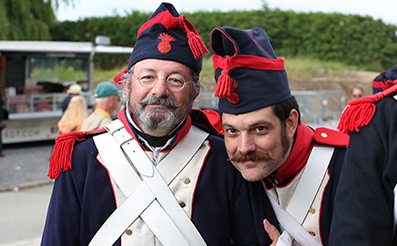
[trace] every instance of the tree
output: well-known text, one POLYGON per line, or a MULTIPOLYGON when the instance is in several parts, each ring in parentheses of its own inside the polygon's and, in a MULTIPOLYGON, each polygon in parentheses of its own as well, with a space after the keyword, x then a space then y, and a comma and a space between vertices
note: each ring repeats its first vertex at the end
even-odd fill
POLYGON ((70 3, 74 4, 74 0, 4 0, 0 0, 0 40, 51 40, 50 29, 56 22, 56 18, 54 12, 54 10, 58 8, 60 1, 64 2, 66 4, 70 3))

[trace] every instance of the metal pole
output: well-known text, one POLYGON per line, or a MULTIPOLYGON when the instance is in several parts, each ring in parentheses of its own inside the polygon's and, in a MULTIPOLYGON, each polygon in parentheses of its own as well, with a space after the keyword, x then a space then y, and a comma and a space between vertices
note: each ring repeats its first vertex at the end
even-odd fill
POLYGON ((94 67, 94 58, 96 46, 95 44, 92 44, 92 50, 90 54, 89 61, 89 84, 88 91, 93 91, 94 89, 93 81, 94 67))

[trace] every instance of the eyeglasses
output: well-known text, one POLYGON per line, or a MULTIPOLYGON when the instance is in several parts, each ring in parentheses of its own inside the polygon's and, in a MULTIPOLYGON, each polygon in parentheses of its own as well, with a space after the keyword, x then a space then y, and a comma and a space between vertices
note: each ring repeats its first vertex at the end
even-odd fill
POLYGON ((190 81, 186 82, 184 78, 181 74, 177 73, 174 73, 168 76, 167 78, 163 77, 157 77, 157 76, 153 71, 149 70, 144 70, 140 72, 138 76, 133 75, 138 81, 140 85, 147 88, 153 88, 158 79, 165 79, 167 83, 168 88, 173 91, 180 91, 184 88, 186 84, 190 82, 190 81))

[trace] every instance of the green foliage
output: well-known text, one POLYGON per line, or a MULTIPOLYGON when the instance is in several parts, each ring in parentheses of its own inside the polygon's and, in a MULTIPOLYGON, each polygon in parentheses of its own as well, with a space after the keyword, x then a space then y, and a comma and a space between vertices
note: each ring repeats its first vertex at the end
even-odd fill
MULTIPOLYGON (((91 18, 87 18, 75 22, 67 21, 58 24, 51 29, 51 33, 54 41, 93 41, 97 35, 105 35, 111 38, 112 45, 125 46, 131 47, 135 45, 136 38, 138 30, 150 17, 150 13, 143 13, 136 11, 134 11, 125 17, 115 16, 116 17, 91 18)), ((102 69, 110 69, 116 67, 124 66, 126 67, 129 56, 121 55, 101 55, 97 54, 95 57, 95 67, 102 69)))
POLYGON ((130 46, 134 46, 138 29, 149 19, 150 15, 151 14, 134 11, 125 17, 116 16, 112 17, 106 17, 100 18, 96 17, 79 20, 75 22, 67 21, 59 23, 50 30, 54 41, 93 41, 96 35, 105 35, 110 37, 112 41, 112 45, 130 46))
POLYGON ((214 78, 214 74, 212 58, 210 56, 206 56, 205 58, 204 56, 202 70, 200 74, 200 77, 209 79, 213 79, 214 78))
MULTIPOLYGON (((50 27, 55 24, 56 20, 52 7, 57 8, 59 0, 0 0, 0 40, 51 40, 50 27)), ((66 3, 73 2, 73 0, 61 0, 66 3)))
MULTIPOLYGON (((360 70, 360 67, 345 64, 345 63, 337 61, 326 61, 314 58, 307 57, 301 56, 291 56, 289 57, 285 57, 285 66, 287 73, 289 77, 298 78, 312 78, 316 76, 319 72, 324 70, 341 71, 356 71, 360 70)), ((201 78, 209 79, 213 80, 214 76, 213 63, 211 57, 205 57, 203 60, 203 66, 202 71, 200 75, 201 78)), ((378 71, 374 68, 370 67, 370 71, 378 71)))
MULTIPOLYGON (((209 49, 210 35, 213 28, 225 26, 243 29, 250 29, 258 26, 265 29, 275 51, 277 55, 286 57, 301 56, 319 60, 331 62, 335 61, 365 70, 383 71, 396 64, 397 50, 397 26, 386 24, 369 16, 347 15, 336 13, 327 14, 322 12, 310 13, 299 13, 291 11, 282 11, 278 9, 269 9, 264 1, 264 6, 261 10, 245 11, 214 12, 202 11, 191 13, 183 13, 194 25, 209 49)), ((151 13, 144 13, 137 11, 133 11, 123 18, 119 16, 99 18, 88 18, 74 22, 67 22, 58 23, 51 28, 51 34, 54 40, 71 41, 91 41, 97 35, 106 35, 110 37, 113 45, 134 46, 136 39, 136 34, 141 25, 149 19, 151 13)), ((125 63, 126 57, 107 56, 103 58, 96 58, 96 65, 103 69, 107 67, 117 67, 125 63)), ((207 53, 206 57, 211 56, 207 53)))

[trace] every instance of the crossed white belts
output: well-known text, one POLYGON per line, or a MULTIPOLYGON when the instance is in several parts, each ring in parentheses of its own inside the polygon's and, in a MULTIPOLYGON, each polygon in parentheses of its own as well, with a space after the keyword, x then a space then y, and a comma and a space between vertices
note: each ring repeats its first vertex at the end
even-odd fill
POLYGON ((164 246, 173 245, 207 245, 188 216, 183 210, 174 196, 168 186, 171 182, 183 169, 198 150, 208 135, 193 125, 187 135, 164 159, 159 166, 155 167, 149 158, 133 137, 127 132, 124 126, 119 120, 115 120, 105 126, 108 132, 94 137, 94 141, 100 154, 109 172, 121 190, 127 198, 112 214, 101 227, 90 242, 89 246, 106 245, 112 245, 139 216, 144 221, 164 246))

